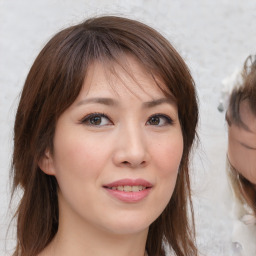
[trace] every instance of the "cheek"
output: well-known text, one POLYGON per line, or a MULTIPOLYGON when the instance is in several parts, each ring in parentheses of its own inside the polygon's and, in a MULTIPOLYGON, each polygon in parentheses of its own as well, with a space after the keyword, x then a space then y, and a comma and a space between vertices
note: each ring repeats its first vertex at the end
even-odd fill
POLYGON ((183 152, 183 141, 182 136, 177 136, 177 137, 169 139, 167 139, 161 143, 158 147, 155 147, 154 153, 151 154, 154 156, 155 161, 159 168, 159 174, 161 174, 164 176, 172 175, 173 171, 175 173, 178 171, 183 152))
POLYGON ((228 158, 232 166, 237 169, 242 165, 241 160, 243 158, 241 154, 242 154, 242 153, 237 146, 236 143, 233 142, 233 140, 229 140, 228 145, 228 158))
POLYGON ((158 208, 156 207, 158 211, 159 216, 170 200, 171 198, 176 184, 179 167, 183 152, 183 140, 181 134, 180 136, 176 136, 162 141, 159 146, 155 146, 154 154, 154 159, 156 175, 157 183, 158 184, 157 189, 158 193, 156 193, 157 197, 155 199, 158 203, 158 208))
POLYGON ((162 211, 169 201, 173 193, 174 188, 176 184, 177 177, 181 159, 183 152, 183 138, 181 133, 179 133, 174 136, 166 138, 158 143, 154 148, 154 153, 151 154, 154 156, 155 169, 156 171, 157 183, 161 186, 158 186, 160 198, 158 200, 162 204, 162 211))
POLYGON ((54 165, 56 169, 56 176, 64 175, 64 174, 72 176, 72 178, 81 178, 88 179, 93 176, 93 177, 97 177, 100 173, 100 171, 104 165, 107 158, 107 152, 106 148, 108 144, 103 144, 103 145, 92 136, 86 136, 82 133, 77 133, 67 132, 63 131, 58 133, 55 139, 54 144, 54 165))
POLYGON ((249 150, 239 148, 235 145, 233 143, 229 143, 228 153, 228 157, 231 164, 236 170, 251 182, 255 181, 256 177, 256 157, 255 153, 253 156, 250 152, 246 152, 249 150))
POLYGON ((56 135, 54 142, 54 161, 55 175, 58 182, 60 195, 62 195, 61 200, 62 205, 66 205, 66 202, 73 210, 80 212, 84 212, 83 206, 91 203, 92 198, 84 195, 89 195, 90 193, 94 193, 95 189, 100 186, 100 176, 108 158, 107 143, 102 144, 92 136, 85 136, 83 132, 72 132, 73 128, 69 131, 62 129, 56 135))

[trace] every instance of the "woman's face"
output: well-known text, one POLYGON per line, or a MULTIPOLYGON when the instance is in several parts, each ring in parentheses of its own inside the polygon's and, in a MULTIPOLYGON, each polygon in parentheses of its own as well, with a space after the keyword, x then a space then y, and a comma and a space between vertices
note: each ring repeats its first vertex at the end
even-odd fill
POLYGON ((56 176, 59 187, 60 226, 63 222, 81 227, 94 228, 117 234, 125 234, 137 232, 146 232, 149 226, 162 212, 171 198, 175 185, 183 150, 183 138, 178 116, 177 107, 174 101, 166 97, 156 85, 152 78, 134 58, 126 57, 134 79, 119 67, 114 66, 119 78, 104 69, 101 64, 97 62, 90 66, 82 89, 78 97, 72 105, 62 114, 57 122, 54 139, 54 148, 52 156, 47 151, 42 168, 46 173, 56 176))
POLYGON ((247 179, 254 184, 256 184, 256 118, 249 107, 248 102, 245 101, 240 104, 240 115, 244 124, 249 128, 247 129, 232 124, 229 126, 228 147, 228 154, 229 160, 234 168, 247 179))

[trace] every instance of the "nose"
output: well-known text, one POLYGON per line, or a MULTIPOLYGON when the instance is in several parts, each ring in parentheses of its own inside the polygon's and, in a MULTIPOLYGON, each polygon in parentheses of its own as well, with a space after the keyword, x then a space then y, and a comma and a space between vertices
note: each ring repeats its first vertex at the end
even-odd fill
POLYGON ((136 168, 145 167, 148 163, 150 159, 147 142, 145 135, 140 127, 131 126, 120 130, 118 134, 115 147, 115 151, 113 155, 113 161, 115 165, 121 167, 136 168))

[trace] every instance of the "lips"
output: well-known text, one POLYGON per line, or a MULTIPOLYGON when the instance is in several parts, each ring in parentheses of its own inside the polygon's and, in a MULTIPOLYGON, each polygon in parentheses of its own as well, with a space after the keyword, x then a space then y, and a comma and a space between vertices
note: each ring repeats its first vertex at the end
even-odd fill
POLYGON ((115 181, 115 182, 104 185, 103 188, 113 197, 124 202, 136 202, 140 201, 146 197, 150 192, 152 188, 153 187, 151 183, 143 179, 123 179, 121 180, 115 181))
POLYGON ((152 186, 153 185, 149 182, 143 179, 123 179, 121 180, 120 180, 104 185, 104 187, 110 188, 122 186, 124 187, 127 186, 140 186, 148 188, 151 188, 152 186))

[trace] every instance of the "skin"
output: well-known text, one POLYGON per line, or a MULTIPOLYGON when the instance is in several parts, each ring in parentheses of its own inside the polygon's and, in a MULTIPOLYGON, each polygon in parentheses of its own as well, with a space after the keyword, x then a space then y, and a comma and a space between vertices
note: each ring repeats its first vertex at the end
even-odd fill
POLYGON ((232 124, 229 126, 228 135, 228 156, 230 162, 236 170, 252 183, 256 185, 256 117, 252 112, 247 101, 243 101, 240 106, 240 115, 242 118, 242 120, 248 129, 232 124))
POLYGON ((115 70, 119 78, 107 71, 101 64, 96 62, 89 67, 83 88, 74 103, 62 114, 57 122, 54 140, 54 149, 52 154, 47 150, 44 157, 39 164, 44 173, 55 176, 59 185, 58 193, 60 214, 59 219, 59 229, 54 239, 39 256, 54 255, 78 256, 87 255, 124 256, 128 255, 143 256, 145 252, 145 246, 149 226, 162 212, 171 198, 176 182, 179 167, 183 151, 183 138, 178 116, 177 106, 174 101, 166 98, 153 79, 133 57, 127 55, 125 60, 128 64, 133 78, 118 66, 114 65, 115 70), (144 179, 152 184, 149 194, 137 202, 124 202, 114 197, 105 189, 104 185, 124 178, 135 179, 144 179), (93 113, 104 113, 105 117, 98 115, 89 116, 93 113))

